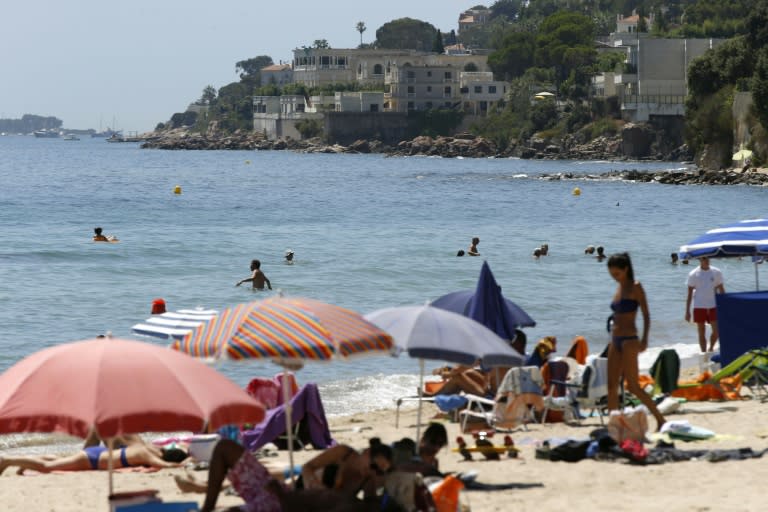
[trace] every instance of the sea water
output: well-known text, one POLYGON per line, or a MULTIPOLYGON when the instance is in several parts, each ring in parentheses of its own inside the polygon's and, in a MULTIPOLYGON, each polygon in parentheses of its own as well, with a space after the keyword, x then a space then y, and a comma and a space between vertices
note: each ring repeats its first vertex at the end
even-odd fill
MULTIPOLYGON (((148 317, 153 299, 163 297, 171 310, 199 306, 217 309, 270 296, 234 283, 250 275, 249 262, 257 257, 276 291, 330 302, 364 313, 387 306, 421 304, 451 291, 474 288, 482 262, 487 260, 505 295, 535 318, 537 327, 526 329, 530 348, 540 336, 555 335, 561 355, 575 335, 584 335, 595 353, 610 340, 605 326, 615 285, 602 263, 583 253, 587 245, 604 245, 606 252, 629 251, 648 296, 652 320, 649 351, 640 362, 647 366, 661 347, 674 346, 685 355, 697 351, 695 328, 684 321, 687 266, 670 264, 670 253, 705 230, 724 223, 766 215, 766 188, 737 186, 680 186, 609 181, 541 179, 543 174, 571 173, 581 176, 623 169, 654 170, 682 168, 680 163, 549 161, 306 154, 277 151, 147 151, 132 143, 108 144, 102 138, 71 141, 0 136, 0 371, 41 348, 111 332, 115 337, 136 338, 130 327, 148 317), (96 225, 119 238, 119 244, 94 243, 90 240, 96 225), (481 258, 456 257, 457 250, 467 250, 472 236, 479 236, 481 258), (549 244, 549 255, 537 260, 530 255, 541 243, 549 244), (295 262, 288 266, 282 257, 288 247, 295 252, 295 262)), ((299 382, 318 381, 328 415, 391 407, 395 398, 416 391, 418 363, 406 357, 376 357, 308 364, 296 374, 299 382)), ((724 271, 726 291, 755 289, 754 266, 747 259, 714 262, 724 271)), ((241 385, 254 376, 271 376, 281 369, 268 361, 220 364, 219 369, 241 385)), ((444 363, 427 362, 428 370, 444 363)))

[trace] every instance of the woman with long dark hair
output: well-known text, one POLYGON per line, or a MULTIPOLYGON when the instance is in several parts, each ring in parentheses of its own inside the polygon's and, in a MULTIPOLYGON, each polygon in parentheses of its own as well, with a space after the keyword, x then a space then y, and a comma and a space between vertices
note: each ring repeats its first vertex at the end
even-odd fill
POLYGON ((658 410, 652 399, 638 384, 638 354, 647 349, 650 324, 650 316, 645 292, 640 282, 635 280, 631 259, 628 253, 619 253, 611 256, 607 263, 609 272, 618 285, 611 306, 613 313, 612 339, 608 351, 608 410, 618 410, 618 391, 620 379, 624 377, 629 392, 635 395, 648 409, 657 421, 657 431, 665 423, 665 419, 658 410), (636 322, 638 308, 643 316, 643 332, 639 337, 636 322))

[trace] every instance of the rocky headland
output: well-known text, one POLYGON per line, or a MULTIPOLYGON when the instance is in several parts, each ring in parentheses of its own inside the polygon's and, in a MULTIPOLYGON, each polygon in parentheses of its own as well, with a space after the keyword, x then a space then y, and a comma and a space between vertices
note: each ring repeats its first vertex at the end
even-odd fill
MULTIPOLYGON (((290 139, 269 140, 260 133, 249 131, 238 131, 231 134, 202 134, 179 129, 149 134, 144 137, 142 148, 173 150, 285 150, 307 153, 359 154, 378 153, 393 157, 404 156, 426 156, 448 158, 513 158, 551 160, 604 160, 627 164, 639 161, 689 162, 693 158, 686 146, 664 148, 646 127, 628 125, 616 135, 602 136, 581 142, 578 136, 568 135, 558 140, 549 140, 536 136, 524 141, 513 141, 502 150, 491 140, 468 133, 439 137, 419 136, 390 147, 377 140, 358 140, 347 146, 326 143, 320 138, 301 140, 290 139)), ((623 180, 639 182, 655 182, 665 184, 768 185, 768 170, 750 168, 713 170, 699 169, 692 165, 688 170, 639 171, 634 169, 617 170, 599 174, 568 173, 536 176, 546 180, 623 180)))

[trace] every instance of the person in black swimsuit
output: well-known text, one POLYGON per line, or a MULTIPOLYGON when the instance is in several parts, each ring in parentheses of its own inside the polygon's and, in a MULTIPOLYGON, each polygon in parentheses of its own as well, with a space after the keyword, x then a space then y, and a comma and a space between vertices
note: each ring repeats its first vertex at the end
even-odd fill
POLYGON ((618 390, 621 377, 626 380, 628 391, 636 396, 648 409, 657 421, 658 430, 666 421, 657 408, 651 397, 638 384, 638 353, 647 350, 650 325, 650 316, 645 293, 641 283, 635 280, 630 255, 625 253, 611 255, 607 264, 609 272, 619 285, 610 306, 613 311, 612 339, 608 351, 608 410, 618 410, 618 390), (640 338, 635 324, 638 308, 641 312, 643 319, 643 332, 640 338))

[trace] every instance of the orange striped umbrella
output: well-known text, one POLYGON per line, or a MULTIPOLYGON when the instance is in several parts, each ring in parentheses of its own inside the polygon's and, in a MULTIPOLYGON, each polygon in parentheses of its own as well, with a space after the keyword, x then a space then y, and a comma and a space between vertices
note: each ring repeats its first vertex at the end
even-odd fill
POLYGON ((327 360, 337 354, 344 357, 371 352, 389 352, 394 344, 390 336, 351 310, 310 299, 275 297, 226 309, 208 323, 194 330, 182 340, 172 343, 173 348, 197 357, 216 358, 220 357, 237 360, 257 358, 327 360))

